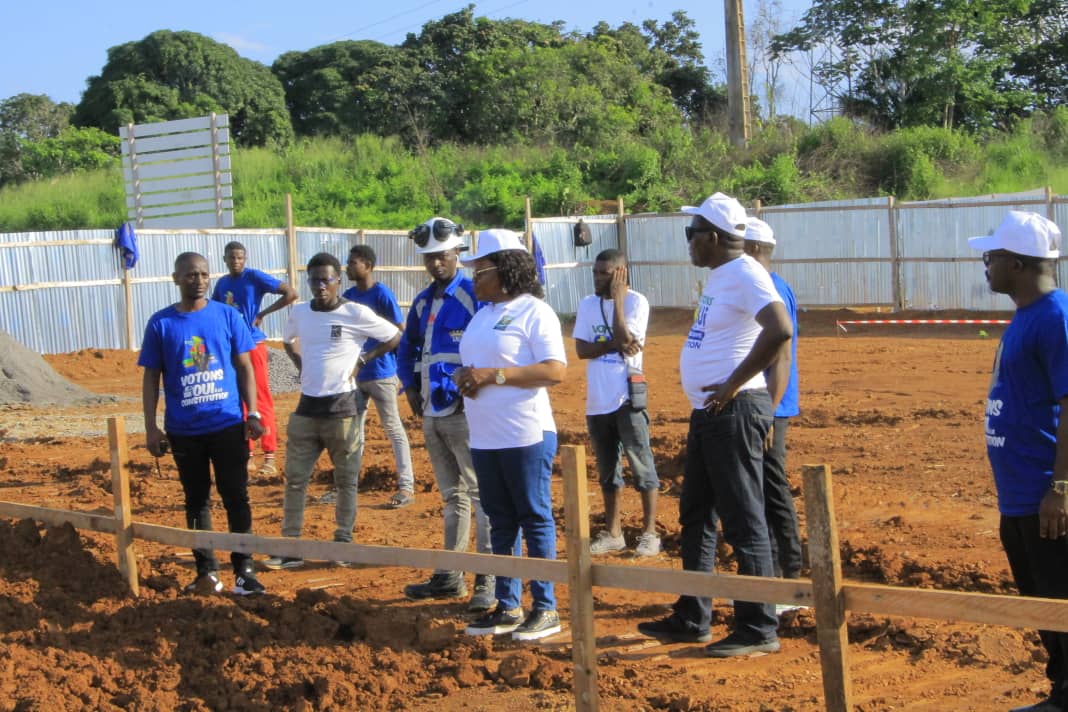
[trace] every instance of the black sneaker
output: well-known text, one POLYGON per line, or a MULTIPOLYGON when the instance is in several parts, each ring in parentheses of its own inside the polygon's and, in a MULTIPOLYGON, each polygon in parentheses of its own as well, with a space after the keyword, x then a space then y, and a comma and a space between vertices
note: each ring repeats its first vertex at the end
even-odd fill
POLYGON ((704 652, 708 657, 722 658, 751 655, 761 653, 768 653, 777 652, 780 648, 780 644, 777 638, 762 642, 751 642, 732 633, 726 637, 705 647, 704 652))
POLYGON ((526 618, 512 633, 513 640, 527 641, 540 639, 554 634, 561 631, 561 624, 558 612, 554 610, 534 609, 526 618))
POLYGON ((523 621, 523 613, 522 608, 518 607, 512 610, 505 610, 499 605, 494 611, 479 618, 466 627, 465 634, 475 636, 494 635, 510 633, 516 630, 523 621))
POLYGON ((688 625, 678 615, 674 613, 666 617, 654 621, 639 623, 637 627, 640 633, 666 643, 677 643, 681 642, 690 643, 703 643, 711 640, 711 633, 706 630, 702 632, 688 625))
POLYGON ((266 588, 258 581, 253 572, 249 571, 240 573, 235 576, 235 584, 232 592, 239 595, 246 595, 263 594, 266 588))
POLYGON ((435 573, 425 582, 407 585, 404 589, 404 596, 410 600, 445 599, 466 597, 468 592, 462 573, 453 572, 451 573, 435 573))
POLYGON ((274 556, 265 560, 263 564, 266 568, 274 570, 289 569, 294 569, 304 567, 304 560, 299 557, 286 557, 274 556))
POLYGON ((204 594, 221 593, 224 588, 223 584, 216 571, 209 571, 198 574, 197 578, 183 588, 183 592, 187 594, 204 594))
POLYGON ((493 610, 497 604, 497 600, 495 594, 495 576, 491 575, 481 575, 476 575, 472 597, 469 602, 468 606, 468 610, 472 612, 487 612, 493 610))

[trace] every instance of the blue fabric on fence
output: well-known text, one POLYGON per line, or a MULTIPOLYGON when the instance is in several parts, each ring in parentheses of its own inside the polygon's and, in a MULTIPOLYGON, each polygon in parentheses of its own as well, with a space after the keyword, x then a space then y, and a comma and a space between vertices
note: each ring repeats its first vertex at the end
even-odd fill
POLYGON ((115 247, 121 250, 123 255, 124 263, 126 269, 131 269, 136 265, 139 255, 135 232, 131 223, 125 223, 115 231, 115 238, 114 243, 115 247))

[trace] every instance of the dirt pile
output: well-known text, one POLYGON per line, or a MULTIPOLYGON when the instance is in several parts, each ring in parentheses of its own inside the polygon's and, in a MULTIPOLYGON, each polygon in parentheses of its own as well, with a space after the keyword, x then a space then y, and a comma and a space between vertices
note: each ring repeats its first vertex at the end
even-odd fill
POLYGON ((32 403, 36 405, 58 403, 67 404, 112 402, 113 397, 94 394, 70 382, 54 370, 41 356, 27 348, 9 334, 0 331, 0 405, 32 403))

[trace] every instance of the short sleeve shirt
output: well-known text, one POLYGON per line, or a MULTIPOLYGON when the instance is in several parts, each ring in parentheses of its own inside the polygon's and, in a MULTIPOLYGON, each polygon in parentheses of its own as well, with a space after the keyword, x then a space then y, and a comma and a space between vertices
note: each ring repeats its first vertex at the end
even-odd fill
POLYGON ((227 274, 217 280, 212 293, 212 299, 234 307, 241 314, 252 333, 255 343, 266 340, 265 334, 253 324, 259 313, 263 296, 276 293, 283 282, 262 271, 246 267, 237 278, 227 274))
MULTIPOLYGON (((628 367, 642 369, 643 362, 641 350, 633 356, 626 357, 615 351, 587 361, 587 388, 586 415, 597 415, 615 412, 628 400, 627 375, 628 367)), ((573 330, 573 338, 590 343, 611 341, 614 310, 614 300, 591 295, 580 301, 573 330)), ((631 335, 644 344, 648 324, 649 308, 647 299, 640 293, 628 290, 624 303, 624 318, 631 335)))
POLYGON ((181 312, 173 305, 154 314, 147 323, 138 363, 142 367, 162 370, 165 404, 164 430, 169 433, 192 436, 216 432, 243 421, 242 407, 233 356, 252 350, 255 346, 250 331, 238 311, 209 300, 203 308, 193 312, 181 312))
MULTIPOLYGON (((771 302, 782 302, 767 271, 749 255, 743 255, 712 270, 699 301, 696 317, 681 351, 680 372, 683 388, 693 408, 702 408, 707 395, 702 387, 724 382, 749 353, 762 329, 754 317, 771 302)), ((764 388, 766 384, 763 373, 759 373, 742 386, 741 390, 764 388)))
MULTIPOLYGON (((361 292, 356 286, 350 288, 343 293, 343 297, 353 302, 367 306, 377 315, 394 324, 402 324, 404 318, 396 299, 390 288, 381 282, 377 282, 368 289, 361 292)), ((360 369, 357 377, 358 381, 378 380, 393 377, 397 371, 396 351, 390 351, 364 364, 360 369)), ((380 344, 378 340, 369 338, 364 345, 364 351, 370 351, 380 344)))
POLYGON ((1036 514, 1051 481, 1056 453, 1056 434, 1060 413, 1059 401, 1068 395, 1068 295, 1056 289, 1030 305, 1017 310, 1003 335, 997 351, 985 413, 985 435, 988 455, 993 471, 1001 513, 1007 516, 1026 516, 1036 514))
MULTIPOLYGON (((460 353, 463 365, 479 368, 502 368, 531 365, 548 360, 567 362, 559 318, 547 303, 530 295, 522 295, 510 301, 486 304, 473 316, 460 342, 460 353)), ((482 388, 474 398, 464 397, 464 408, 470 430, 470 446, 475 449, 502 449, 528 446, 543 441, 543 432, 556 430, 551 410, 547 389, 490 384, 482 388)))

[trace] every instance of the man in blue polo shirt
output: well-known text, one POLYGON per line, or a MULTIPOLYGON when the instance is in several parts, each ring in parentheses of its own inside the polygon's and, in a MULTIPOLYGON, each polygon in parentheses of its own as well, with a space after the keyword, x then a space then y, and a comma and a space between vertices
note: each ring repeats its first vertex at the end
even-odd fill
MULTIPOLYGON (((266 475, 276 474, 275 454, 277 449, 277 430, 273 398, 270 390, 268 370, 268 356, 265 343, 266 336, 259 328, 264 318, 296 301, 298 296, 295 290, 287 284, 264 272, 246 266, 246 249, 242 243, 234 241, 227 244, 224 249, 224 260, 229 272, 216 282, 211 299, 233 306, 241 315, 251 331, 256 346, 249 354, 256 380, 259 410, 261 415, 264 433, 260 441, 264 459, 258 473, 266 475), (262 311, 260 307, 263 297, 268 294, 279 294, 279 298, 262 311)), ((248 442, 250 454, 254 451, 253 441, 248 442)))
MULTIPOLYGON (((210 273, 205 258, 189 251, 176 258, 173 278, 181 293, 180 301, 152 315, 146 327, 138 364, 144 368, 142 395, 147 449, 156 458, 172 450, 184 493, 187 527, 196 530, 211 530, 210 495, 212 472, 233 533, 250 533, 252 520, 247 491, 249 453, 245 440, 258 438, 263 432, 257 407, 256 383, 248 354, 255 346, 248 327, 237 312, 207 298, 210 273), (161 377, 164 386, 166 435, 158 428, 156 415, 161 377), (242 412, 242 405, 247 406, 247 421, 242 412)), ((217 575, 217 562, 211 550, 194 550, 198 578, 184 589, 188 592, 220 592, 224 586, 217 575)), ((255 576, 251 555, 234 551, 230 556, 235 575, 234 592, 241 595, 262 593, 264 589, 255 576)))
MULTIPOLYGON (((390 500, 389 506, 396 509, 408 506, 414 501, 414 474, 408 438, 398 410, 398 391, 400 383, 397 377, 396 354, 392 350, 372 359, 360 357, 357 384, 361 392, 373 401, 383 428, 391 443, 398 476, 397 491, 390 500)), ((351 248, 346 267, 347 276, 355 285, 343 293, 344 298, 369 307, 379 316, 401 328, 403 317, 395 296, 388 286, 376 280, 373 274, 377 255, 369 245, 361 244, 351 248)), ((373 350, 379 343, 369 338, 365 346, 365 353, 373 350)))
MULTIPOLYGON (((1068 403, 1068 296, 1056 287, 1056 270, 1061 234, 1055 223, 1035 213, 1011 211, 990 235, 970 238, 968 246, 982 251, 989 289, 1010 297, 1017 308, 997 350, 985 413, 985 441, 998 495, 1001 540, 1021 595, 1068 599, 1068 420, 1060 417, 1068 403)), ((1068 708, 1068 632, 1038 631, 1049 658, 1045 670, 1052 687, 1047 699, 1012 712, 1065 712, 1068 708)))

